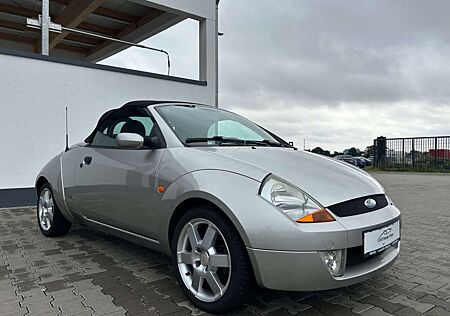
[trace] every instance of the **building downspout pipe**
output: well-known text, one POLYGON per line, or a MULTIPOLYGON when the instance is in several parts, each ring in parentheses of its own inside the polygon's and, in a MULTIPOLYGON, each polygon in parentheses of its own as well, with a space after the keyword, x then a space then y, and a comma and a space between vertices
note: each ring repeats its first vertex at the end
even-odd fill
POLYGON ((41 23, 41 54, 44 55, 48 56, 49 54, 49 25, 50 21, 49 10, 49 0, 42 0, 41 23))
POLYGON ((220 0, 216 0, 216 4, 215 23, 215 34, 216 38, 215 49, 215 97, 215 107, 219 108, 219 59, 218 61, 219 55, 218 50, 219 46, 218 41, 219 37, 219 33, 218 18, 219 20, 218 9, 220 0))

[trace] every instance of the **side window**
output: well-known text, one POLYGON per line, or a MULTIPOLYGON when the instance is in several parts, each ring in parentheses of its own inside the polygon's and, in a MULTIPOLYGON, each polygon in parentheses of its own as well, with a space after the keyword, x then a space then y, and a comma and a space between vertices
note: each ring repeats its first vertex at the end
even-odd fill
POLYGON ((105 120, 99 127, 94 136, 92 143, 91 145, 109 147, 117 147, 115 139, 119 133, 135 133, 141 135, 145 139, 151 136, 153 130, 154 124, 151 118, 145 113, 135 113, 143 111, 135 111, 126 110, 122 111, 118 111, 113 113, 108 117, 105 120))

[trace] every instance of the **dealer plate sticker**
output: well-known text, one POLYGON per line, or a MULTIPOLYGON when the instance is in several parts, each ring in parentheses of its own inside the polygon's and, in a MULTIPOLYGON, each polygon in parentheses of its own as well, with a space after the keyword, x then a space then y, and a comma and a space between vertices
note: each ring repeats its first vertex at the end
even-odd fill
POLYGON ((396 220, 396 222, 380 228, 365 232, 364 233, 364 255, 371 255, 383 250, 387 248, 392 244, 397 241, 400 237, 400 222, 396 220))

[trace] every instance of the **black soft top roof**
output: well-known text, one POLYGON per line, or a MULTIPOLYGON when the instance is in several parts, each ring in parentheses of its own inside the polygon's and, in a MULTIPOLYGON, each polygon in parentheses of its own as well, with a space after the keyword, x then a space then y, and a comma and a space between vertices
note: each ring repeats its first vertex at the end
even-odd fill
POLYGON ((199 104, 195 102, 177 101, 172 101, 152 100, 138 100, 136 101, 131 101, 123 105, 121 108, 132 107, 145 107, 157 104, 171 103, 186 104, 199 104))
POLYGON ((194 102, 178 101, 174 101, 152 100, 137 100, 135 101, 131 101, 125 104, 119 108, 109 110, 102 115, 99 120, 95 128, 92 132, 84 141, 84 142, 89 144, 92 143, 95 134, 100 125, 101 125, 110 114, 116 111, 121 109, 132 108, 144 108, 152 105, 159 104, 171 103, 186 104, 198 104, 194 102))

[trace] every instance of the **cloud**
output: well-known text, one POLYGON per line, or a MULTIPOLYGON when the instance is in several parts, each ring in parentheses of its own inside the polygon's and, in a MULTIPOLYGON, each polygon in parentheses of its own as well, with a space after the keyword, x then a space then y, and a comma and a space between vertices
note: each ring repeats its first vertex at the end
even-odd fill
MULTIPOLYGON (((427 72, 435 73, 436 69, 447 65, 449 19, 440 11, 450 9, 450 2, 435 2, 425 4, 419 1, 285 1, 276 6, 273 1, 230 1, 222 2, 221 29, 225 34, 220 43, 221 65, 228 65, 221 69, 222 94, 226 97, 236 92, 259 102, 265 99, 269 101, 282 100, 289 106, 296 103, 302 106, 316 106, 322 102, 332 107, 342 103, 378 103, 383 102, 388 103, 411 100, 432 100, 450 96, 450 89, 442 89, 437 96, 434 76, 427 76, 427 72), (232 76, 241 80, 229 80, 232 76)), ((439 86, 450 84, 450 71, 440 72, 439 86)))

